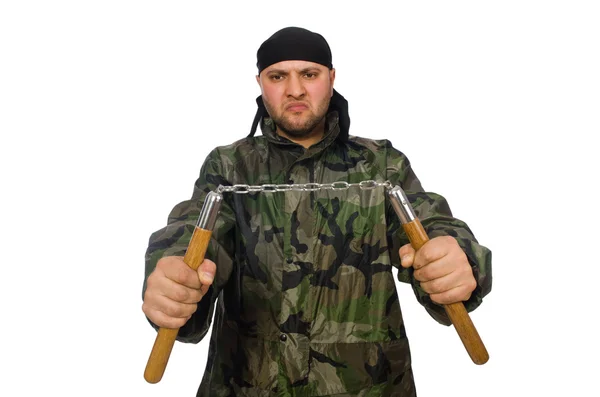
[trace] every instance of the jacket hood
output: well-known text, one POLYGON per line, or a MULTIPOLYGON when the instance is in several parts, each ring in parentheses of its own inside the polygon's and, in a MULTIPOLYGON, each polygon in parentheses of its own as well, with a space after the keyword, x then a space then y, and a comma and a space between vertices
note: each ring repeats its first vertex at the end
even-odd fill
MULTIPOLYGON (((339 116, 339 128, 340 126, 339 138, 343 140, 347 140, 349 135, 350 119, 348 109, 348 101, 334 89, 330 102, 328 111, 337 111, 339 116)), ((258 108, 248 137, 253 137, 256 131, 258 125, 263 118, 269 116, 261 96, 257 96, 256 101, 258 108)))

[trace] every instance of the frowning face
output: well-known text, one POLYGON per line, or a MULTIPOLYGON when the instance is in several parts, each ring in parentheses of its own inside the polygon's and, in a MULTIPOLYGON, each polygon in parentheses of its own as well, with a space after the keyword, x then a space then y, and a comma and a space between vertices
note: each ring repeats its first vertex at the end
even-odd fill
POLYGON ((293 140, 299 139, 304 140, 312 138, 320 139, 323 134, 325 122, 325 118, 333 91, 333 85, 335 77, 335 70, 313 62, 293 60, 295 61, 284 61, 271 65, 263 70, 257 78, 262 92, 262 99, 269 114, 277 126, 278 133, 293 140))

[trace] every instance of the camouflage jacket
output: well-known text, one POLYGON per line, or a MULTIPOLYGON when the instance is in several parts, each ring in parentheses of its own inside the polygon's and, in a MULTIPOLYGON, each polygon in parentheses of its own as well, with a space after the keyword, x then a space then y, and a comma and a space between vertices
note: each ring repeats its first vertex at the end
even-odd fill
MULTIPOLYGON (((196 343, 206 335, 215 314, 206 370, 197 395, 206 397, 235 396, 415 396, 408 343, 391 266, 397 267, 400 281, 411 283, 417 299, 438 322, 449 324, 443 308, 430 300, 412 276, 412 272, 399 266, 398 249, 408 241, 382 186, 373 190, 360 189, 238 194, 226 193, 206 256, 218 264, 215 282, 199 305, 198 310, 180 331, 178 341, 196 343)), ((322 141, 307 149, 275 134, 272 120, 265 118, 262 123, 263 135, 244 139, 212 151, 204 162, 191 199, 178 204, 169 215, 167 226, 151 235, 146 255, 146 279, 162 256, 184 255, 206 194, 221 185, 356 182, 364 180, 388 181, 404 189, 429 236, 450 235, 457 239, 472 265, 478 286, 466 306, 468 311, 475 309, 491 288, 491 252, 479 244, 465 223, 453 217, 444 198, 436 194, 424 192, 405 155, 393 148, 390 142, 353 137, 338 139, 337 112, 328 114, 327 131, 322 141)))

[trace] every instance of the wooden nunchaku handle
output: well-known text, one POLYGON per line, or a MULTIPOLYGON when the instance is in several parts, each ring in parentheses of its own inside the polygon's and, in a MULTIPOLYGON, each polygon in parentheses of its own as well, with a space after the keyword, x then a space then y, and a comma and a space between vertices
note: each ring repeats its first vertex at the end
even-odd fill
MULTIPOLYGON (((490 357, 473 323, 462 302, 457 302, 448 305, 444 305, 445 311, 453 324, 461 340, 473 362, 479 365, 486 363, 490 357)), ((413 248, 418 251, 429 239, 423 227, 418 218, 416 218, 410 222, 403 224, 403 227, 413 248)))
MULTIPOLYGON (((163 375, 178 333, 179 328, 174 329, 161 327, 158 331, 144 374, 145 380, 150 383, 156 383, 160 381, 163 375)), ((196 227, 195 229, 183 260, 192 270, 197 270, 200 265, 203 261, 212 233, 210 230, 206 230, 196 227)))
MULTIPOLYGON (((196 271, 203 261, 207 250, 223 198, 221 193, 218 191, 208 193, 204 200, 197 223, 189 243, 183 261, 192 269, 196 271)), ((163 375, 178 333, 179 328, 175 329, 164 328, 160 327, 144 373, 144 377, 148 383, 156 383, 160 381, 163 375)))

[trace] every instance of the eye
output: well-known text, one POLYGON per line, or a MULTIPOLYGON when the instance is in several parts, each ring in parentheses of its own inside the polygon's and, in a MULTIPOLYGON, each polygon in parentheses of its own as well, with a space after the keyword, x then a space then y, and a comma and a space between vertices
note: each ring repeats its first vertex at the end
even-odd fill
POLYGON ((317 75, 317 73, 312 72, 308 72, 304 74, 305 77, 309 79, 312 79, 316 77, 317 75))
POLYGON ((282 80, 283 76, 281 75, 275 74, 273 74, 269 76, 269 79, 273 81, 278 81, 282 80))

